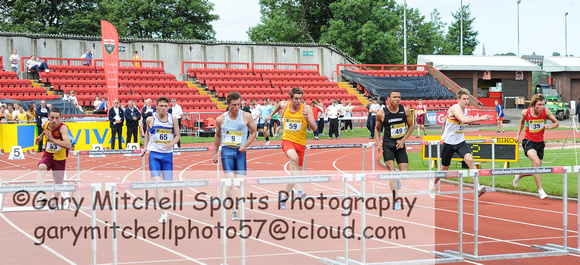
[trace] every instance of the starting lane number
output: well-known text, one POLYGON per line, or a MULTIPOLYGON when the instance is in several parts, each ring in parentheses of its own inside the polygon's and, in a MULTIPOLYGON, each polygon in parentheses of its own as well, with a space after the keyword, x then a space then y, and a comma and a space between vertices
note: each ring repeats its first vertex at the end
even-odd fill
POLYGON ((21 146, 12 146, 11 149, 8 160, 22 159, 25 159, 21 146))

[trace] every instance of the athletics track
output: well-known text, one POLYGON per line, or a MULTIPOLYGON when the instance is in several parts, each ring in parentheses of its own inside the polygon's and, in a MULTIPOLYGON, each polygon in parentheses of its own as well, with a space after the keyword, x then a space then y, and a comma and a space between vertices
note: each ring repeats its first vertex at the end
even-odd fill
MULTIPOLYGON (((480 198, 479 254, 494 254, 532 252, 530 244, 543 245, 547 243, 562 244, 562 201, 496 192, 490 192, 480 198)), ((376 211, 367 212, 366 224, 375 227, 396 225, 405 226, 412 240, 407 241, 385 240, 367 240, 367 262, 397 261, 412 256, 418 259, 430 258, 428 251, 457 250, 458 226, 457 214, 458 194, 438 195, 434 201, 421 194, 411 217, 406 216, 407 211, 387 211, 381 219, 376 211), (423 233, 426 241, 420 240, 423 233)), ((41 262, 45 264, 92 264, 91 240, 81 239, 73 246, 73 238, 69 232, 61 239, 47 239, 43 246, 34 245, 35 230, 39 227, 62 226, 90 226, 90 211, 81 210, 75 218, 75 211, 55 211, 3 212, 0 216, 0 264, 32 264, 41 262)), ((215 231, 208 239, 182 240, 176 245, 172 239, 119 239, 118 264, 222 264, 222 243, 215 231)), ((344 255, 344 240, 325 238, 276 240, 264 232, 259 238, 246 240, 246 264, 319 264, 319 258, 335 259, 344 255)), ((141 182, 141 158, 116 155, 109 155, 104 158, 81 157, 82 183, 141 182)), ((271 221, 283 218, 287 223, 310 225, 312 219, 317 224, 336 226, 344 225, 340 210, 277 210, 275 202, 269 202, 267 209, 246 210, 246 219, 271 221)), ((307 170, 338 174, 342 172, 361 172, 363 153, 361 148, 308 150, 307 170)), ((216 164, 211 163, 211 152, 181 153, 175 156, 174 179, 215 179, 216 164)), ((266 176, 270 170, 278 177, 288 161, 281 150, 250 150, 248 154, 249 178, 266 176)), ((34 171, 41 154, 27 155, 25 160, 7 160, 8 155, 0 156, 2 171, 17 170, 20 175, 2 174, 3 181, 16 180, 34 180, 34 171)), ((169 218, 180 226, 188 226, 187 220, 198 226, 213 225, 220 220, 220 212, 211 217, 208 210, 188 210, 170 211, 169 218)), ((571 254, 564 256, 475 262, 466 260, 463 264, 579 264, 580 255, 571 254)), ((131 226, 136 220, 145 227, 158 226, 159 211, 130 209, 118 211, 118 223, 131 226)), ((464 253, 473 253, 473 194, 464 194, 464 253)), ((578 248, 577 202, 568 203, 568 246, 578 248)), ((338 195, 342 193, 341 183, 306 184, 305 190, 310 194, 338 195)), ((110 238, 97 240, 97 264, 108 264, 113 262, 112 242, 110 238)), ((274 199, 283 185, 249 186, 245 192, 274 199)), ((240 264, 240 238, 227 239, 228 264, 240 264)), ((401 192, 414 192, 427 189, 427 180, 405 180, 401 192)), ((349 240, 349 258, 361 260, 361 240, 349 240)), ((309 144, 366 143, 370 139, 343 139, 335 140, 309 141, 309 144)), ((200 192, 216 193, 215 186, 196 189, 183 189, 187 201, 193 201, 193 197, 200 192)), ((76 178, 76 156, 71 155, 67 161, 67 177, 76 178)), ((97 211, 97 224, 111 220, 111 212, 97 211)), ((564 131, 547 131, 547 139, 561 138, 564 131)), ((387 183, 377 183, 377 193, 390 193, 387 183)), ((501 136, 494 132, 469 132, 469 136, 501 136)), ((458 190, 456 185, 442 184, 442 191, 458 190)), ((351 214, 350 219, 360 222, 360 209, 351 214)), ((7 206, 12 203, 11 193, 5 197, 7 206)), ((368 172, 372 168, 369 156, 365 167, 368 172)), ((137 197, 143 194, 139 191, 129 191, 137 197)), ((509 138, 514 134, 509 132, 501 135, 509 138)), ((353 187, 360 190, 361 185, 354 182, 353 187)), ((187 146, 210 146, 210 144, 196 144, 187 146)), ((228 226, 233 224, 227 212, 228 226)))

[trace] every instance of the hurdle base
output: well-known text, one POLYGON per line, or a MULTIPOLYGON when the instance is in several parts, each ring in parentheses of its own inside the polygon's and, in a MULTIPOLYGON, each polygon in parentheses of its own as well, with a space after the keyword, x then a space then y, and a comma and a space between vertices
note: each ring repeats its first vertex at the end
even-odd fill
MULTIPOLYGON (((560 245, 550 244, 546 244, 546 247, 552 248, 558 250, 563 250, 564 248, 564 247, 560 245)), ((567 247, 567 251, 574 254, 580 254, 580 249, 569 247, 567 247)))
MULTIPOLYGON (((508 254, 486 255, 479 255, 475 256, 475 255, 464 253, 462 255, 466 260, 477 261, 507 260, 511 259, 534 258, 539 257, 562 256, 570 254, 566 251, 558 250, 553 248, 545 247, 537 245, 531 245, 532 249, 543 250, 543 252, 534 252, 520 253, 508 254)), ((460 255, 455 251, 447 250, 444 252, 453 255, 460 255)))
MULTIPOLYGON (((363 264, 369 265, 380 265, 409 264, 420 264, 418 265, 425 264, 425 265, 432 264, 438 264, 459 263, 464 262, 463 258, 455 255, 434 251, 430 254, 438 259, 411 260, 403 261, 394 261, 384 262, 366 263, 363 264)), ((326 258, 321 258, 318 262, 329 265, 340 265, 349 264, 362 265, 363 263, 358 261, 350 259, 348 259, 348 263, 344 257, 337 257, 336 261, 326 258)))

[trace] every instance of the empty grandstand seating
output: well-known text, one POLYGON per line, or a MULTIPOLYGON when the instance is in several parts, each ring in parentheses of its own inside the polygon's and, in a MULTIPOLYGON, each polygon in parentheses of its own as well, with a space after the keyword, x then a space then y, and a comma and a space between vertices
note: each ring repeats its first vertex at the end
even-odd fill
POLYGON ((44 87, 36 87, 32 85, 32 81, 28 79, 18 79, 17 73, 10 71, 0 71, 0 98, 7 98, 26 101, 29 100, 35 100, 44 99, 46 100, 58 98, 59 96, 47 95, 46 91, 44 87))
MULTIPOLYGON (((119 100, 124 103, 131 99, 136 102, 138 107, 141 107, 143 101, 148 98, 155 99, 160 96, 164 96, 177 99, 184 112, 203 111, 217 111, 217 107, 215 103, 211 101, 209 95, 200 95, 196 88, 189 88, 186 82, 182 81, 177 81, 173 74, 165 74, 162 67, 141 67, 123 66, 119 68, 119 100)), ((46 83, 50 83, 53 87, 53 90, 65 92, 74 91, 81 106, 91 106, 96 94, 101 96, 107 93, 105 75, 103 66, 94 67, 67 65, 50 65, 51 72, 45 73, 39 73, 41 80, 46 83)))
POLYGON ((313 100, 322 101, 327 106, 331 100, 336 99, 343 101, 350 101, 355 106, 361 106, 355 94, 349 94, 345 88, 340 88, 336 82, 329 82, 328 77, 320 75, 317 69, 265 69, 255 68, 251 69, 223 68, 189 68, 187 71, 188 75, 197 79, 198 83, 207 86, 207 90, 215 92, 217 96, 223 100, 229 92, 236 91, 240 92, 245 100, 256 100, 261 103, 263 99, 278 100, 284 100, 288 99, 288 92, 294 87, 301 87, 305 92, 305 103, 313 100))

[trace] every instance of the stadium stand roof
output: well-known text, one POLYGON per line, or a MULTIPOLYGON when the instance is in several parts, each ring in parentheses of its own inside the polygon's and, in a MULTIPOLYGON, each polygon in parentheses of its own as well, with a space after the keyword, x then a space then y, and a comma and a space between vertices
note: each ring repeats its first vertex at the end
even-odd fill
POLYGON ((515 56, 492 56, 450 55, 419 55, 418 58, 417 64, 422 65, 432 62, 435 68, 441 71, 453 70, 468 71, 488 71, 486 70, 495 71, 541 71, 542 69, 537 65, 515 56))
POLYGON ((547 72, 561 72, 580 71, 580 57, 544 57, 543 70, 547 72))

